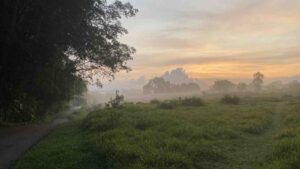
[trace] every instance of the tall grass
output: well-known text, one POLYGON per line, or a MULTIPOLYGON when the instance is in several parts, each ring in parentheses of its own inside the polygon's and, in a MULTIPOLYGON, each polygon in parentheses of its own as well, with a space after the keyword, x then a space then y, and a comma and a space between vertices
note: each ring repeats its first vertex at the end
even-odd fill
POLYGON ((282 169, 296 169, 300 168, 300 108, 299 99, 295 102, 294 100, 290 100, 285 103, 285 109, 283 109, 282 114, 283 118, 282 125, 280 129, 274 136, 272 151, 267 157, 264 163, 257 168, 262 169, 271 169, 275 168, 282 169))
POLYGON ((179 99, 163 102, 158 105, 177 105, 171 109, 158 107, 155 105, 128 105, 121 109, 100 110, 92 113, 88 119, 84 122, 85 128, 89 131, 94 131, 92 144, 96 146, 97 152, 106 159, 108 165, 112 168, 122 168, 126 169, 145 168, 181 168, 205 168, 209 169, 218 168, 225 166, 229 163, 233 163, 231 158, 227 153, 227 149, 231 147, 233 152, 238 151, 232 143, 243 141, 243 135, 254 134, 258 134, 266 130, 271 121, 272 114, 263 109, 269 109, 268 105, 252 109, 251 105, 240 107, 230 107, 215 103, 204 106, 198 107, 199 100, 194 104, 195 99, 187 99, 187 105, 179 99), (117 118, 112 123, 111 113, 117 114, 117 118))
POLYGON ((205 104, 203 99, 195 97, 187 98, 183 98, 183 99, 180 97, 177 99, 168 100, 164 101, 152 100, 150 103, 159 105, 156 107, 164 109, 173 109, 177 107, 178 106, 190 106, 195 107, 204 106, 205 104))
POLYGON ((184 99, 177 99, 151 104, 142 103, 136 104, 124 104, 123 108, 113 109, 98 109, 93 111, 82 121, 73 128, 68 127, 50 134, 48 138, 25 155, 17 164, 17 169, 48 169, 57 168, 66 169, 71 168, 80 169, 89 168, 112 169, 224 169, 252 168, 257 169, 298 169, 300 164, 300 135, 299 130, 300 118, 299 114, 300 106, 300 100, 290 100, 277 102, 252 99, 245 100, 240 104, 231 106, 218 101, 205 103, 205 105, 198 106, 198 101, 188 99, 188 104, 184 104, 184 99), (160 103, 168 103, 176 106, 171 109, 159 108, 160 103), (275 123, 279 124, 274 128, 275 123))

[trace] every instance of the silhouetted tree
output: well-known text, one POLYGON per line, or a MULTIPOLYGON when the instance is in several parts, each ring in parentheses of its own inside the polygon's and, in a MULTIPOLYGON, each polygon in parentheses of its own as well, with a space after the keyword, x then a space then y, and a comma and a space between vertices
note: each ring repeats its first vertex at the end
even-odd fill
POLYGON ((187 74, 183 68, 177 68, 175 69, 170 71, 170 72, 168 71, 163 74, 165 75, 162 75, 162 79, 163 78, 167 81, 172 82, 170 83, 176 84, 189 83, 191 81, 187 74))
POLYGON ((252 84, 253 88, 257 91, 260 91, 262 88, 264 76, 262 73, 258 72, 254 74, 253 77, 254 78, 252 82, 252 84))
POLYGON ((291 82, 286 85, 285 89, 289 94, 298 95, 300 94, 300 82, 299 82, 295 80, 291 82))
POLYGON ((169 91, 171 87, 170 82, 165 81, 163 78, 156 77, 156 78, 151 79, 143 88, 143 93, 146 94, 161 93, 165 93, 169 91))
POLYGON ((200 91, 200 89, 199 85, 193 82, 192 82, 188 84, 187 85, 187 91, 200 91))
POLYGON ((149 81, 143 88, 143 92, 144 94, 148 94, 167 93, 172 93, 183 92, 200 91, 200 87, 195 83, 191 83, 187 84, 186 83, 178 84, 173 84, 163 78, 159 77, 157 77, 150 80, 149 81))
POLYGON ((119 92, 119 91, 118 89, 115 93, 115 98, 111 98, 109 102, 107 104, 106 102, 106 107, 109 108, 109 107, 116 108, 121 106, 122 102, 124 102, 124 97, 125 99, 124 95, 120 95, 119 92))
POLYGON ((242 82, 241 82, 237 85, 237 89, 239 92, 243 92, 247 90, 247 86, 248 87, 246 83, 242 82))
POLYGON ((28 121, 34 117, 42 115, 49 111, 53 111, 52 107, 57 107, 72 98, 75 94, 79 94, 86 90, 86 81, 100 84, 100 79, 103 75, 112 77, 115 73, 121 70, 130 70, 125 62, 133 58, 131 56, 136 50, 118 41, 119 36, 128 33, 121 25, 120 20, 122 16, 129 17, 134 16, 137 11, 128 3, 123 3, 118 0, 110 4, 105 0, 53 0, 49 1, 45 0, 2 0, 0 3, 0 22, 1 43, 0 48, 1 52, 0 65, 0 120, 11 121, 28 121))
POLYGON ((224 93, 228 92, 233 91, 235 87, 235 84, 228 80, 219 80, 215 81, 213 86, 212 89, 219 92, 226 92, 224 93))
POLYGON ((271 82, 271 83, 267 85, 267 89, 270 91, 275 92, 281 89, 282 89, 283 85, 282 81, 278 80, 278 81, 271 82))

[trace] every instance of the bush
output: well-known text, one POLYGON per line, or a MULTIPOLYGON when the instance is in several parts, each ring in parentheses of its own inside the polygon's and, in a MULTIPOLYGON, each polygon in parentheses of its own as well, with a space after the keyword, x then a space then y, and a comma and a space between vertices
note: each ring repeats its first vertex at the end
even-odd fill
POLYGON ((204 101, 200 98, 193 97, 191 98, 184 98, 181 102, 182 105, 187 106, 204 106, 204 101))
POLYGON ((175 99, 169 100, 169 103, 175 106, 180 105, 181 105, 181 98, 177 99, 175 99))
POLYGON ((155 99, 154 99, 150 101, 150 104, 159 104, 161 102, 159 100, 155 99))
POLYGON ((177 105, 171 102, 160 102, 162 103, 158 104, 158 108, 165 109, 174 109, 176 106, 177 105))
POLYGON ((166 109, 172 109, 176 107, 177 106, 196 106, 194 107, 200 106, 204 106, 205 103, 204 102, 201 98, 193 97, 191 98, 187 98, 181 99, 183 98, 174 99, 162 102, 158 101, 158 103, 157 102, 157 100, 153 100, 149 103, 155 104, 158 104, 158 109, 159 108, 166 109))
POLYGON ((239 98, 236 96, 224 96, 221 100, 222 103, 227 104, 235 104, 236 105, 240 103, 240 98, 239 98))
POLYGON ((112 107, 112 108, 116 108, 121 106, 122 102, 124 102, 124 97, 123 95, 119 95, 119 91, 117 89, 115 96, 115 98, 111 98, 109 102, 105 104, 107 108, 112 107))

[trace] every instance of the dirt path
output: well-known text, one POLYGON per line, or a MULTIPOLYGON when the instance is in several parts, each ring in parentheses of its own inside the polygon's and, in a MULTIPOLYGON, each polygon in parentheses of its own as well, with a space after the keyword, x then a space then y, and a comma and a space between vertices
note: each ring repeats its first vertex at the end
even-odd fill
POLYGON ((65 123, 69 121, 68 116, 74 112, 74 109, 67 111, 61 116, 59 116, 55 119, 54 119, 52 123, 46 124, 33 125, 21 126, 10 128, 0 130, 0 169, 9 169, 12 164, 18 159, 30 148, 48 134, 53 129, 59 125, 65 123))
POLYGON ((50 132, 53 127, 52 125, 34 125, 32 126, 24 126, 16 127, 8 129, 5 130, 0 133, 0 169, 8 169, 12 163, 16 160, 27 150, 33 145, 50 132))

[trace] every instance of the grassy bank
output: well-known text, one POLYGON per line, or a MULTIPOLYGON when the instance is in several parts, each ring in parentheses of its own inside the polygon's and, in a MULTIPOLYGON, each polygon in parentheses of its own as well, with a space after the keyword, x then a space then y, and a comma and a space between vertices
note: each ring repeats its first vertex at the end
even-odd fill
POLYGON ((233 169, 264 168, 293 169, 299 167, 300 140, 299 133, 300 122, 299 111, 299 100, 261 100, 242 99, 239 104, 225 104, 218 101, 204 104, 178 104, 178 102, 169 102, 165 104, 174 104, 171 108, 163 106, 158 101, 151 104, 142 103, 136 104, 125 104, 122 108, 112 109, 100 109, 90 112, 89 116, 60 128, 52 133, 43 141, 26 154, 16 165, 15 169, 53 169, 57 168, 66 169, 102 168, 107 169, 154 169, 233 169))

